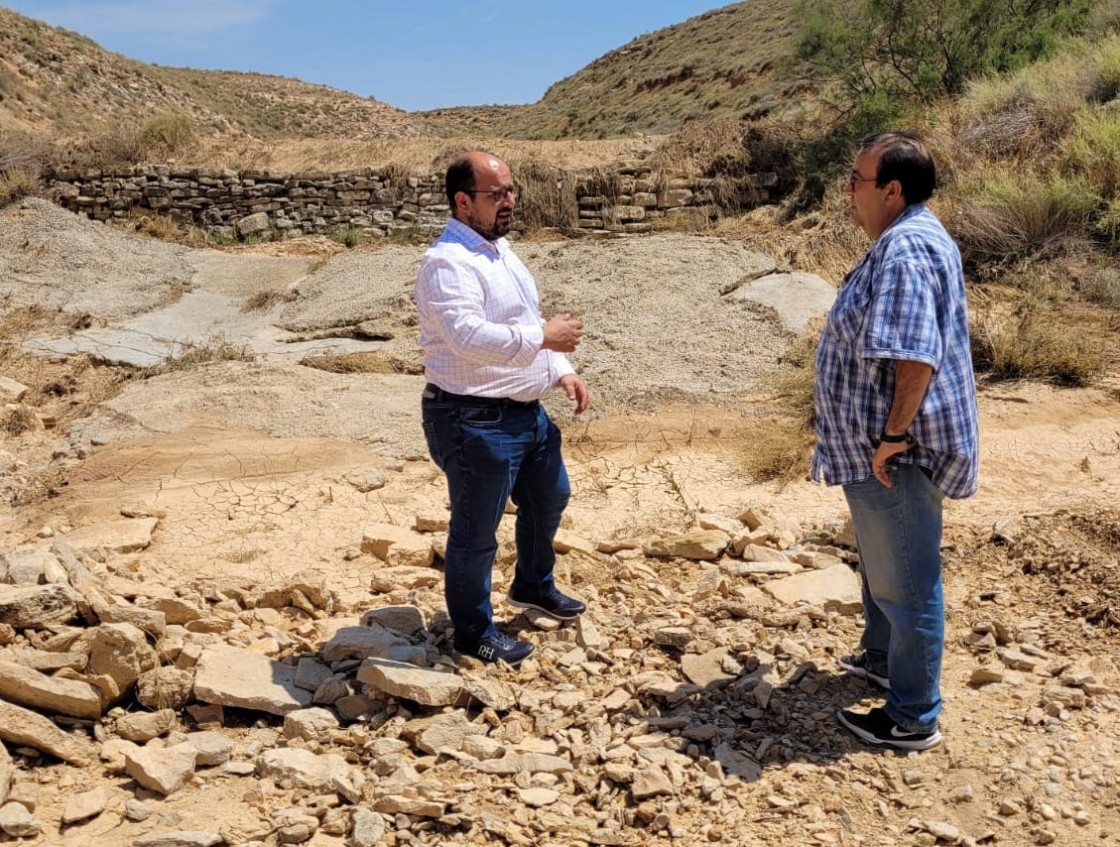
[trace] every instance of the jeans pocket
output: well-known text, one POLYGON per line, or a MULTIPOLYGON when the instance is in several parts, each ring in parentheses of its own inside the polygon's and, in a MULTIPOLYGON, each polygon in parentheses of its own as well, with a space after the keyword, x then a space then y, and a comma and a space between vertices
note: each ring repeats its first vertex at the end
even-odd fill
POLYGON ((493 427, 501 424, 503 417, 503 410, 500 406, 482 405, 475 406, 465 405, 458 410, 458 417, 461 425, 472 427, 493 427))
POLYGON ((442 453, 436 429, 436 425, 434 421, 426 420, 422 422, 423 430, 429 453, 434 463, 442 470, 444 466, 442 453))

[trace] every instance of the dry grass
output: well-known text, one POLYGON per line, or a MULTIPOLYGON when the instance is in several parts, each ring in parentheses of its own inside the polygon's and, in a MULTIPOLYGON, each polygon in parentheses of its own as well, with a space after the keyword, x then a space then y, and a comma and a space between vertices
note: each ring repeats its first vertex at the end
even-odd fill
POLYGON ((1082 310, 1066 308, 1056 309, 1036 300, 1026 299, 1013 309, 990 309, 978 314, 974 312, 971 329, 973 359, 976 369, 996 380, 1017 379, 1043 379, 1070 386, 1086 386, 1104 372, 1110 347, 1115 332, 1114 319, 1101 314, 1089 315, 1082 310), (1096 324, 1096 331, 1089 330, 1092 324, 1096 324))
POLYGON ((26 197, 38 194, 41 188, 38 173, 22 169, 0 171, 0 207, 26 197))
POLYGON ((22 404, 15 404, 8 407, 0 418, 0 430, 10 436, 18 436, 30 431, 38 430, 41 426, 38 414, 32 409, 22 404))
POLYGON ((776 481, 783 485, 807 475, 809 459, 815 438, 813 393, 815 356, 824 322, 818 319, 787 351, 782 362, 789 367, 780 371, 768 381, 769 401, 774 410, 772 415, 751 422, 744 436, 740 453, 743 469, 750 478, 762 481, 776 481))
POLYGON ((343 354, 328 354, 305 357, 299 364, 333 373, 346 374, 372 373, 377 374, 422 374, 422 366, 415 362, 410 362, 398 356, 392 356, 380 351, 371 351, 343 354))
POLYGON ((206 139, 197 142, 177 160, 185 167, 272 170, 281 172, 334 171, 362 168, 381 170, 395 167, 408 174, 441 174, 454 156, 466 150, 489 150, 515 167, 523 161, 558 168, 575 169, 637 159, 649 153, 656 139, 569 140, 533 142, 482 136, 468 136, 457 138, 426 138, 351 140, 306 139, 265 141, 254 140, 206 139))
POLYGON ((276 305, 294 301, 298 296, 294 290, 279 291, 275 290, 267 290, 258 292, 246 298, 241 307, 241 312, 267 312, 273 309, 276 305))
POLYGON ((145 376, 153 376, 193 369, 200 366, 214 362, 231 361, 250 362, 255 360, 255 356, 247 346, 235 344, 220 336, 213 336, 204 343, 193 345, 186 345, 179 355, 167 360, 161 364, 145 370, 145 376))

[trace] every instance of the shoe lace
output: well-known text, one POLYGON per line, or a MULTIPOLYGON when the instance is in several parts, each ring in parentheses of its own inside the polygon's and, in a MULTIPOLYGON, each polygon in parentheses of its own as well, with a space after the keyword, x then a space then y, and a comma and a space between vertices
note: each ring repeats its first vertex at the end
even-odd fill
POLYGON ((499 650, 506 650, 510 649, 516 645, 516 640, 503 633, 499 632, 490 639, 493 647, 499 650))

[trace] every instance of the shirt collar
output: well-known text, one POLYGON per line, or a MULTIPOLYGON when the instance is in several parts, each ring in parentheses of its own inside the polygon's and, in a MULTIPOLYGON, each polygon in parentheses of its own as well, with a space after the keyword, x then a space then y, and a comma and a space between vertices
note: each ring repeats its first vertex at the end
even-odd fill
POLYGON ((488 251, 500 257, 505 240, 501 238, 496 241, 490 241, 482 236, 470 227, 451 216, 447 223, 447 232, 458 241, 474 251, 488 251))

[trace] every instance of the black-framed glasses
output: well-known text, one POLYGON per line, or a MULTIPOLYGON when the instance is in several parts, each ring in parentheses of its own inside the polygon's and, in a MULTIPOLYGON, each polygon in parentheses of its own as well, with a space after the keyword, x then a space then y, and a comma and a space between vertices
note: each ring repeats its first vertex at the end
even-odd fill
POLYGON ((493 202, 497 203, 501 202, 508 197, 515 200, 517 196, 517 189, 510 187, 499 187, 499 188, 480 190, 476 189, 464 190, 469 194, 473 195, 482 194, 487 195, 493 202))
POLYGON ((866 177, 862 176, 853 170, 849 173, 848 182, 849 189, 854 191, 859 183, 868 181, 877 182, 878 178, 877 176, 866 177))

